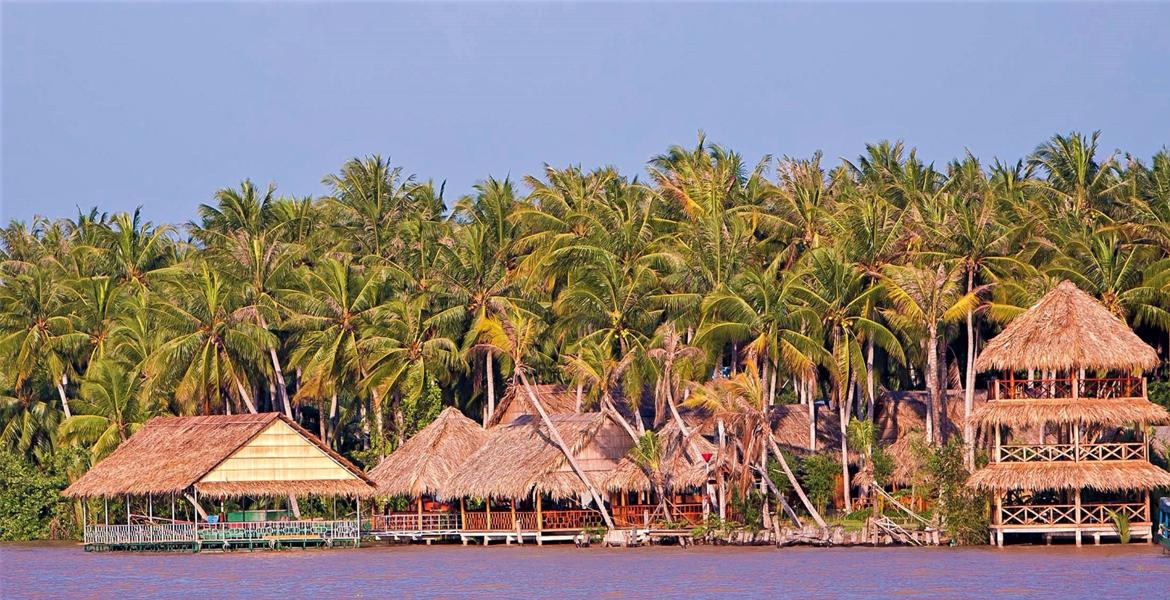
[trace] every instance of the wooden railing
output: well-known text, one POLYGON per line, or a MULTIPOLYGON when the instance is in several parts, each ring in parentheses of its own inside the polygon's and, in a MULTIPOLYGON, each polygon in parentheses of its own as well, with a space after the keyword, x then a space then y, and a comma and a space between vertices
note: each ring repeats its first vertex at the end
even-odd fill
POLYGON ((999 512, 999 525, 1105 525, 1114 524, 1109 512, 1111 510, 1127 517, 1131 523, 1149 523, 1148 505, 1144 503, 1109 503, 1105 504, 1082 504, 1079 508, 1075 505, 1003 505, 999 512))
POLYGON ((999 447, 998 462, 1085 462, 1131 460, 1148 460, 1148 449, 1146 444, 1141 442, 1124 443, 1074 444, 1014 445, 1004 445, 999 447))
MULTIPOLYGON (((655 514, 659 509, 658 505, 625 505, 612 508, 613 518, 617 527, 644 527, 648 515, 651 524, 661 524, 666 523, 666 519, 661 513, 655 514)), ((701 502, 691 504, 676 504, 670 505, 671 522, 678 523, 696 524, 701 522, 703 513, 701 502)))
POLYGON ((412 532, 416 531, 429 532, 454 531, 461 528, 460 515, 455 513, 395 513, 388 515, 377 515, 363 522, 363 527, 371 531, 402 532, 412 532))
POLYGON ((995 400, 1029 399, 1067 399, 1080 398, 1091 399, 1136 398, 1145 397, 1144 378, 1134 377, 1118 377, 1114 378, 1068 378, 1017 380, 996 379, 994 383, 993 396, 995 400))
POLYGON ((602 527, 604 523, 601 513, 595 510, 580 509, 576 510, 547 510, 542 513, 543 526, 545 530, 577 530, 602 527))

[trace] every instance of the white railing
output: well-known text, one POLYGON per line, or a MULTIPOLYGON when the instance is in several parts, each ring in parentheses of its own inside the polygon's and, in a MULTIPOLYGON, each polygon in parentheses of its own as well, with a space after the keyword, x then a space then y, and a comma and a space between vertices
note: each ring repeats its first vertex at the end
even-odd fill
POLYGON ((118 525, 88 525, 84 531, 84 543, 96 545, 124 545, 211 542, 235 542, 255 540, 292 539, 353 540, 360 536, 356 519, 335 521, 274 521, 256 522, 144 524, 118 525))
POLYGON ((95 525, 89 525, 84 528, 84 543, 104 545, 117 544, 152 544, 197 542, 196 525, 193 523, 174 523, 168 524, 95 525))
POLYGON ((283 521, 200 523, 198 527, 199 538, 203 541, 236 541, 282 539, 316 539, 331 540, 340 539, 349 540, 358 538, 359 533, 357 520, 337 520, 335 521, 283 521))

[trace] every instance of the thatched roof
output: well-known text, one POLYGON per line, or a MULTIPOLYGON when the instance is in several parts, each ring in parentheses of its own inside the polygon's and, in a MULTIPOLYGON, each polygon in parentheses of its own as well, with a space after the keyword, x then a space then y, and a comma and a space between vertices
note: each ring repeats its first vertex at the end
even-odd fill
MULTIPOLYGON (((704 485, 707 479, 708 466, 701 456, 706 452, 714 457, 718 453, 718 447, 696 432, 691 433, 690 439, 685 439, 676 423, 668 422, 657 434, 663 449, 662 469, 668 488, 675 491, 698 488, 704 485)), ((654 492, 653 485, 643 468, 628 455, 619 461, 617 467, 610 472, 604 483, 605 489, 610 492, 654 492)))
POLYGON ((1144 423, 1151 424, 1170 423, 1170 414, 1162 407, 1140 398, 1122 399, 1105 399, 1088 398, 1080 399, 1000 400, 986 403, 973 413, 973 419, 980 425, 992 426, 1025 427, 1045 423, 1069 424, 1073 423, 1094 424, 1144 423))
POLYGON ((1089 488, 1105 492, 1148 489, 1170 486, 1170 473, 1144 460, 1136 461, 1115 461, 1064 463, 1004 463, 992 464, 974 473, 967 484, 977 489, 990 491, 1027 490, 1048 490, 1089 488))
MULTIPOLYGON (((525 415, 538 415, 522 385, 517 384, 512 386, 499 401, 493 414, 487 425, 489 427, 506 424, 517 417, 525 415)), ((550 416, 557 415, 574 414, 576 410, 576 392, 563 385, 543 384, 533 385, 533 391, 546 411, 550 416)))
POLYGON ((1001 333, 990 340, 975 362, 978 371, 1001 370, 1023 371, 1028 369, 1066 371, 1084 368, 1128 371, 1151 369, 1159 363, 1156 352, 1133 332, 1127 324, 1069 281, 1063 281, 1033 306, 1010 322, 1001 333))
MULTIPOLYGON (((564 455, 550 437, 539 416, 523 415, 507 424, 489 429, 488 441, 468 458, 446 484, 442 486, 441 496, 446 498, 473 497, 526 498, 535 491, 559 499, 577 497, 588 493, 587 487, 571 469, 564 455)), ((597 489, 602 488, 608 475, 633 445, 633 441, 610 416, 601 412, 550 416, 559 433, 597 489)))
MULTIPOLYGON (((914 446, 925 443, 925 430, 927 407, 925 391, 905 391, 899 392, 887 391, 880 394, 875 405, 875 420, 877 442, 894 461, 895 468, 889 479, 889 483, 900 486, 910 485, 920 466, 920 460, 914 446)), ((946 408, 948 435, 962 437, 964 426, 964 396, 962 390, 948 390, 946 408)), ((987 403, 985 390, 976 390, 975 399, 976 410, 987 403)))
POLYGON ((305 495, 373 496, 374 485, 360 470, 281 413, 191 417, 160 417, 152 419, 108 457, 97 464, 62 493, 68 497, 115 496, 181 493, 193 490, 204 496, 270 496, 292 494, 305 495), (233 480, 220 476, 214 481, 202 481, 263 433, 281 422, 303 438, 310 452, 317 448, 316 457, 327 456, 326 463, 340 467, 344 474, 339 478, 295 480, 233 480))
MULTIPOLYGON (((789 405, 776 405, 769 407, 768 415, 776 441, 782 449, 799 454, 807 454, 811 452, 810 443, 810 421, 807 405, 793 404, 789 405)), ((839 451, 841 435, 838 416, 835 412, 818 406, 816 413, 817 425, 816 429, 817 441, 816 452, 839 451)))
POLYGON ((488 432, 453 407, 448 407, 432 422, 405 442, 369 473, 369 477, 376 483, 379 495, 416 497, 436 495, 464 461, 478 450, 488 439, 488 432))

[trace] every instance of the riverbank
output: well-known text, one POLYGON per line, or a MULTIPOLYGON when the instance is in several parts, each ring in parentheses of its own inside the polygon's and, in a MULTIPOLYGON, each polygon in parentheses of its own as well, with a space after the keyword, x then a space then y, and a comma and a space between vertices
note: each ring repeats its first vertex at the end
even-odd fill
POLYGON ((48 598, 102 599, 189 598, 203 590, 221 600, 252 598, 451 598, 548 597, 552 591, 564 598, 738 598, 742 597, 899 598, 909 595, 932 598, 1090 599, 1163 597, 1170 578, 1170 560, 1159 548, 1143 545, 1082 547, 839 548, 835 549, 731 547, 605 548, 544 547, 380 546, 362 549, 218 554, 88 554, 72 543, 0 543, 0 576, 5 599, 48 598))

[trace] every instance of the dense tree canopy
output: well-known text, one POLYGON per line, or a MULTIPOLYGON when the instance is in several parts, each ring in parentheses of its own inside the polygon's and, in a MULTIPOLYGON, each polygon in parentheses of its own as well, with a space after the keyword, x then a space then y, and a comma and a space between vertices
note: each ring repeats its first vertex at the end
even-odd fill
MULTIPOLYGON (((985 165, 970 154, 937 168, 900 143, 880 142, 828 171, 821 157, 748 160, 701 137, 695 147, 674 146, 648 162, 646 177, 624 175, 612 168, 551 167, 517 181, 486 178, 465 197, 449 199, 443 185, 417 179, 379 155, 352 159, 323 179, 327 197, 289 198, 247 182, 217 191, 192 222, 176 226, 144 222, 137 212, 12 222, 0 235, 0 446, 42 462, 59 446, 82 446, 100 459, 152 416, 277 410, 287 413, 342 451, 393 449, 440 400, 482 420, 516 379, 573 385, 586 405, 627 402, 638 434, 667 422, 684 398, 712 398, 712 379, 736 379, 767 403, 826 401, 845 424, 872 416, 874 395, 882 389, 927 389, 937 418, 943 388, 976 386, 971 361, 984 339, 1061 280, 1070 279, 1100 300, 1164 353, 1170 348, 1170 152, 1164 149, 1147 162, 1129 155, 1103 155, 1094 135, 1070 134, 1043 142, 1023 161, 985 165)), ((935 443, 965 432, 936 431, 935 443)))

